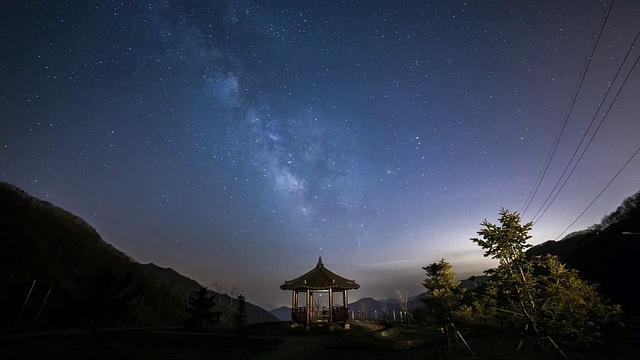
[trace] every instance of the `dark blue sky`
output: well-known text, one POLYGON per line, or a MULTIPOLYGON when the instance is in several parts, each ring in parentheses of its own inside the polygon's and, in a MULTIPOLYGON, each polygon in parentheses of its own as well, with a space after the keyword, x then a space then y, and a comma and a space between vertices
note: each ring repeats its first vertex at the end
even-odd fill
POLYGON ((592 0, 552 1, 178 1, 12 1, 1 6, 0 53, 0 179, 85 218, 110 243, 139 261, 171 267, 205 285, 215 282, 238 287, 250 302, 268 307, 288 304, 289 295, 278 286, 312 268, 320 255, 329 269, 362 285, 350 298, 391 294, 397 287, 422 292, 423 266, 445 257, 462 277, 477 274, 491 265, 471 240, 485 218, 495 223, 500 207, 523 212, 525 220, 535 220, 533 244, 557 238, 589 205, 622 168, 619 175, 568 232, 585 228, 615 209, 624 198, 640 190, 640 156, 629 160, 638 148, 640 76, 633 66, 640 53, 636 45, 620 68, 639 30, 640 4, 632 0, 616 0, 607 18, 610 2, 592 0), (560 178, 560 186, 588 143, 577 167, 547 210, 543 204, 560 178), (536 184, 562 129, 562 135, 539 188, 536 184), (588 62, 595 39, 599 39, 593 58, 588 62), (596 37, 606 17, 603 33, 596 37))

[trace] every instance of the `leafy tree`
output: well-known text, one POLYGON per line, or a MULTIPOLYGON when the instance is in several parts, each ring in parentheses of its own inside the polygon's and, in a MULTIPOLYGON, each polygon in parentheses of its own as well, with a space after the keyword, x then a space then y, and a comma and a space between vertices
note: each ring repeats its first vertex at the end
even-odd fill
MULTIPOLYGON (((477 233, 482 237, 470 239, 485 250, 484 256, 499 260, 498 267, 486 271, 492 278, 487 285, 484 301, 484 311, 477 312, 500 317, 507 329, 517 329, 533 337, 539 350, 545 354, 545 340, 564 356, 552 337, 581 341, 589 343, 597 339, 599 334, 599 326, 607 319, 620 313, 619 307, 608 305, 597 292, 597 287, 579 278, 577 271, 565 267, 556 256, 550 255, 527 257, 525 251, 530 246, 527 242, 531 237, 528 233, 532 227, 532 223, 522 224, 519 215, 502 208, 499 219, 500 225, 489 223, 486 219, 482 223, 483 228, 477 233)), ((522 339, 518 346, 518 352, 522 344, 522 339)))
POLYGON ((240 294, 237 298, 237 309, 233 316, 233 323, 236 329, 237 334, 240 338, 244 338, 246 335, 246 325, 248 321, 246 310, 246 304, 245 297, 240 294))
POLYGON ((203 327, 206 322, 212 323, 216 323, 221 313, 218 311, 214 312, 210 310, 215 306, 214 299, 215 295, 208 296, 208 292, 207 288, 202 287, 198 290, 194 291, 194 295, 189 298, 189 303, 190 307, 186 309, 187 313, 191 315, 185 320, 185 327, 198 329, 199 335, 201 335, 203 327))

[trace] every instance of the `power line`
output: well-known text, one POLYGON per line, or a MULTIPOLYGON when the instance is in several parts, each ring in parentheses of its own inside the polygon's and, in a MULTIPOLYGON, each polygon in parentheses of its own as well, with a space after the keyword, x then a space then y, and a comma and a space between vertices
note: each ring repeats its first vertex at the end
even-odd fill
MULTIPOLYGON (((589 125, 576 149, 568 163, 549 195, 540 208, 533 217, 534 224, 541 219, 560 193, 574 172, 602 125, 609 112, 613 106, 622 90, 626 84, 630 76, 633 72, 640 59, 640 55, 635 61, 620 87, 619 88, 609 106, 603 115, 597 127, 571 170, 561 186, 547 205, 547 203, 560 183, 577 154, 594 122, 613 86, 609 86, 603 98, 603 100, 599 105, 594 114, 589 125)), ((613 85, 616 81, 622 69, 640 36, 640 31, 639 31, 621 63, 611 83, 613 85)))
POLYGON ((597 35, 589 56, 582 72, 581 77, 574 95, 571 101, 558 135, 553 146, 550 154, 546 161, 542 171, 532 192, 525 202, 524 210, 520 213, 523 217, 532 202, 540 187, 555 154, 573 109, 587 73, 597 47, 615 1, 613 0, 610 5, 597 35))
POLYGON ((581 216, 585 214, 588 210, 595 202, 606 190, 613 182, 617 177, 640 151, 640 146, 638 148, 622 167, 616 174, 603 189, 595 198, 585 209, 563 232, 555 238, 556 241, 567 231, 579 220, 581 216))

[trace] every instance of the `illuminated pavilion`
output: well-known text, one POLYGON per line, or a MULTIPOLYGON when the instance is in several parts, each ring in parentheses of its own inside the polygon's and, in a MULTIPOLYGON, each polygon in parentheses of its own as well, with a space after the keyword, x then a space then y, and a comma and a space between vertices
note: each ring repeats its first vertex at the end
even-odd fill
POLYGON ((334 323, 342 323, 345 329, 349 328, 348 290, 357 289, 360 287, 355 281, 347 279, 336 274, 325 268, 321 256, 315 268, 304 274, 292 280, 287 281, 279 287, 283 290, 292 290, 292 327, 299 325, 304 325, 306 330, 309 330, 311 326, 329 326, 329 330, 334 330, 334 323), (328 308, 322 307, 319 305, 314 306, 314 295, 318 295, 321 299, 322 294, 328 294, 329 303, 328 308), (341 293, 342 297, 342 304, 337 306, 334 301, 335 293, 341 293), (304 305, 299 307, 300 293, 302 293, 304 305))

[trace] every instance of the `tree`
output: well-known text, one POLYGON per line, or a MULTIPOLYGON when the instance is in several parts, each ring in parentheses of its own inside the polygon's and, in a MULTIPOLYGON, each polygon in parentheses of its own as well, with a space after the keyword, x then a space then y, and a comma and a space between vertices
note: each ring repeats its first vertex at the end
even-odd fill
POLYGON ((360 316, 362 320, 367 320, 368 318, 368 316, 369 302, 367 298, 361 298, 358 303, 360 311, 360 316))
MULTIPOLYGON (((492 277, 486 287, 484 302, 493 308, 494 316, 505 315, 500 318, 508 329, 517 330, 532 336, 539 351, 545 355, 545 339, 559 354, 564 355, 552 337, 590 342, 597 338, 599 326, 603 321, 619 313, 619 307, 608 305, 597 292, 596 286, 580 279, 577 271, 566 268, 556 256, 550 255, 527 257, 525 251, 530 246, 527 242, 531 237, 528 233, 532 227, 532 223, 521 224, 519 214, 504 209, 500 210, 500 225, 494 225, 485 220, 481 224, 483 228, 477 233, 482 237, 470 239, 485 250, 484 256, 499 260, 498 266, 485 272, 492 277)), ((523 339, 520 339, 516 353, 521 349, 523 339)))
POLYGON ((198 329, 199 336, 201 335, 204 324, 208 322, 211 323, 216 323, 221 313, 220 311, 212 312, 211 310, 215 305, 214 301, 215 295, 208 296, 208 292, 207 288, 202 287, 198 290, 194 291, 194 295, 189 298, 189 306, 186 310, 190 315, 185 321, 185 327, 198 329))
POLYGON ((460 307, 464 290, 459 288, 461 282, 457 279, 457 274, 452 271, 452 266, 442 258, 439 262, 430 264, 422 269, 425 270, 427 276, 422 285, 427 289, 431 291, 423 301, 427 304, 427 313, 437 322, 438 326, 444 326, 449 323, 453 312, 460 307))
POLYGON ((633 195, 624 199, 620 206, 613 212, 602 219, 600 225, 599 223, 601 229, 604 229, 612 225, 630 220, 630 219, 637 218, 640 213, 640 191, 633 195))
POLYGON ((94 332, 98 328, 112 323, 118 320, 131 311, 130 302, 139 292, 131 286, 134 280, 134 274, 127 272, 121 273, 112 268, 104 267, 100 267, 96 272, 88 276, 84 279, 85 283, 85 287, 81 296, 78 309, 84 314, 87 321, 87 329, 94 332))
POLYGON ((409 292, 408 290, 403 288, 398 288, 400 289, 396 289, 395 294, 400 306, 401 310, 401 314, 405 314, 403 320, 407 322, 408 324, 408 317, 410 316, 409 311, 410 311, 409 292))
MULTIPOLYGON (((221 299, 222 299, 222 295, 226 292, 226 287, 224 284, 217 282, 215 282, 214 285, 215 291, 219 294, 221 299)), ((219 301, 218 304, 218 310, 220 311, 221 309, 221 305, 222 301, 219 301)))
POLYGON ((236 286, 231 286, 229 291, 230 303, 230 308, 233 308, 233 300, 236 295, 239 294, 238 287, 236 286))
POLYGON ((117 321, 132 310, 130 303, 136 296, 138 292, 136 288, 130 285, 134 282, 134 275, 130 272, 120 272, 113 268, 104 266, 99 268, 93 273, 89 275, 84 279, 85 283, 84 291, 82 292, 78 308, 87 320, 85 329, 90 332, 89 341, 85 355, 86 358, 95 340, 97 329, 103 326, 111 324, 117 321))
POLYGON ((427 277, 422 284, 431 292, 422 301, 426 303, 428 316, 435 320, 440 334, 440 340, 437 347, 443 346, 444 354, 445 358, 450 358, 451 354, 450 335, 450 327, 452 314, 460 307, 464 290, 459 288, 461 282, 457 279, 457 274, 452 271, 452 266, 442 258, 439 262, 430 264, 422 269, 426 271, 427 277))
POLYGON ((376 300, 378 303, 380 307, 383 314, 383 320, 386 321, 388 320, 387 315, 388 305, 387 300, 385 294, 381 294, 383 293, 379 294, 376 300))
POLYGON ((240 294, 237 298, 237 309, 233 316, 233 323, 236 329, 237 334, 240 338, 244 338, 246 335, 246 325, 248 321, 246 310, 246 304, 245 297, 240 294))

